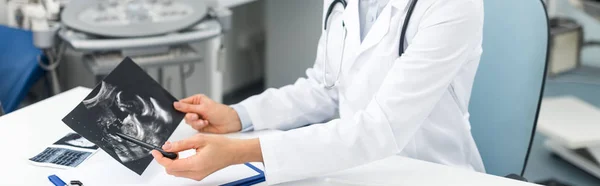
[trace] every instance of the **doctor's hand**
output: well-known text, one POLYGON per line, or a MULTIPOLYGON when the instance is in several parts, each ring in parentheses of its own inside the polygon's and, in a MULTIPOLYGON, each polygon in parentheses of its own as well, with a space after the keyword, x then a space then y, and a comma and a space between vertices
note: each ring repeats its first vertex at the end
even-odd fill
POLYGON ((236 132, 241 131, 241 123, 237 113, 234 109, 226 105, 216 102, 204 95, 199 94, 181 100, 174 103, 175 109, 186 113, 185 118, 186 123, 190 125, 193 128, 201 132, 221 134, 236 132))
POLYGON ((197 153, 189 157, 172 160, 163 156, 156 150, 151 151, 153 156, 159 164, 163 166, 168 174, 178 177, 184 177, 199 181, 211 174, 230 165, 240 164, 248 162, 262 162, 262 155, 259 141, 257 138, 244 140, 227 138, 222 136, 206 134, 198 134, 190 138, 172 143, 168 142, 163 145, 163 150, 170 152, 179 152, 194 148, 197 153))

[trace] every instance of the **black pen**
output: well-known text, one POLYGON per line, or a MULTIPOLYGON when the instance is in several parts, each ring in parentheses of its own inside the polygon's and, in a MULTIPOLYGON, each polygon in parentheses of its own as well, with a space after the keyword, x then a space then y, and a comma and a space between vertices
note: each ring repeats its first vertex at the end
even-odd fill
POLYGON ((168 152, 165 151, 161 148, 148 143, 142 141, 124 134, 116 132, 115 134, 124 139, 140 146, 148 149, 155 150, 159 151, 163 156, 168 158, 171 159, 176 159, 178 155, 176 154, 178 153, 168 152))

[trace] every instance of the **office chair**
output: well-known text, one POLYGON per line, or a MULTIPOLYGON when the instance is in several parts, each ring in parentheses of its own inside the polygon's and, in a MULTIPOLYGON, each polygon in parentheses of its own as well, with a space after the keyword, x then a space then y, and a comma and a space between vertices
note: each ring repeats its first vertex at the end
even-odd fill
POLYGON ((26 95, 33 84, 43 76, 44 72, 38 65, 37 58, 41 53, 41 51, 33 46, 32 32, 3 26, 0 26, 0 103, 1 101, 5 112, 9 113, 15 110, 26 95))
POLYGON ((500 176, 505 176, 510 174, 523 175, 533 137, 541 101, 546 72, 549 40, 549 28, 547 15, 543 2, 539 0, 484 0, 485 16, 483 42, 483 53, 474 84, 469 107, 471 115, 470 120, 472 127, 471 131, 482 157, 487 173, 500 176))

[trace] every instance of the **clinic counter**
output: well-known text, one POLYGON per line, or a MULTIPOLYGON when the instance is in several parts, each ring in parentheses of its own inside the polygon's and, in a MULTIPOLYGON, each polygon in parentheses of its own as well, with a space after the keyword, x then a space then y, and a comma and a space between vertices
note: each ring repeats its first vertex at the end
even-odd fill
MULTIPOLYGON (((51 185, 47 178, 50 174, 56 174, 63 170, 59 169, 35 166, 29 163, 28 158, 38 153, 48 145, 72 130, 60 120, 77 105, 92 89, 78 87, 6 115, 0 118, 0 134, 2 138, 0 145, 6 150, 0 156, 0 164, 4 169, 1 174, 2 184, 15 185, 51 185)), ((524 186, 533 184, 465 170, 403 157, 395 156, 362 166, 317 178, 313 178, 284 184, 283 185, 409 185, 443 185, 478 186, 482 185, 491 186, 524 186)), ((184 138, 196 132, 187 125, 182 124, 173 135, 171 140, 184 138)), ((235 138, 246 138, 280 132, 282 131, 259 131, 257 132, 232 134, 227 136, 235 138)), ((265 181, 257 185, 266 185, 265 181)), ((93 157, 86 162, 93 161, 93 157)))

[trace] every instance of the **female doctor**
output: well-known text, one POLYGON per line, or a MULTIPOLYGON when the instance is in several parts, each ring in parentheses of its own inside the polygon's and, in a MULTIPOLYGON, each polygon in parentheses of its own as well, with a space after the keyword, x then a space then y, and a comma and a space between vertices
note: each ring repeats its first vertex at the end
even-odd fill
POLYGON ((346 0, 324 0, 323 29, 319 42, 314 66, 306 70, 307 78, 300 78, 293 84, 277 89, 269 89, 236 105, 230 106, 217 103, 202 95, 193 96, 174 103, 174 108, 187 113, 185 121, 199 132, 219 134, 250 130, 277 129, 288 131, 253 139, 230 139, 219 135, 199 134, 181 141, 165 143, 163 149, 172 153, 194 148, 197 154, 186 158, 171 160, 153 150, 153 156, 171 175, 199 180, 218 170, 230 165, 248 162, 264 162, 267 184, 273 184, 317 176, 353 167, 396 155, 438 163, 470 170, 484 172, 484 167, 470 131, 468 105, 472 86, 482 51, 483 0, 346 0))

